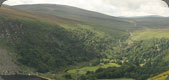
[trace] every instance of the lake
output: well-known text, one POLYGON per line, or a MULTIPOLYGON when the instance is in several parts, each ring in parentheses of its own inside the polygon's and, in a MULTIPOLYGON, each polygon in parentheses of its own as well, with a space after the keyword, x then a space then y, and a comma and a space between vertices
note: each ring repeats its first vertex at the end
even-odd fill
POLYGON ((47 80, 45 79, 44 79, 34 76, 20 75, 1 75, 0 78, 0 80, 47 80))

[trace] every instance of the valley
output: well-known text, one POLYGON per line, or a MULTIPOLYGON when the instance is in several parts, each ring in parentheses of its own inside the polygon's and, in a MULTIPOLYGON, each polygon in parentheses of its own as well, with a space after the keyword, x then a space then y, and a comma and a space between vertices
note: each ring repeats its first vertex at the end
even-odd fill
POLYGON ((169 18, 165 17, 153 17, 131 18, 126 18, 114 17, 99 13, 80 9, 78 8, 62 5, 39 4, 35 5, 4 6, 0 8, 0 54, 1 58, 0 64, 0 68, 12 73, 0 73, 1 75, 8 74, 6 75, 20 74, 25 75, 29 74, 34 75, 50 78, 54 80, 148 80, 164 80, 168 77, 165 74, 164 78, 160 76, 161 79, 157 79, 155 76, 167 71, 168 71, 169 67, 169 52, 168 54, 169 48, 169 22, 168 24, 169 18), (4 62, 9 60, 9 64, 5 64, 4 62), (8 68, 7 66, 13 66, 8 68), (12 57, 10 56, 12 53, 12 57))

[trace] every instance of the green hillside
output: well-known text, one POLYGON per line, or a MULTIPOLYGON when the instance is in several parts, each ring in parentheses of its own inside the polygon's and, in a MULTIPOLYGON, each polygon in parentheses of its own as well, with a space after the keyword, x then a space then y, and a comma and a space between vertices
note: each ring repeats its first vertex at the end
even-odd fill
POLYGON ((83 25, 78 25, 74 26, 68 25, 69 27, 65 26, 61 26, 54 24, 49 23, 42 20, 38 20, 10 17, 0 17, 1 32, 2 38, 0 39, 5 39, 8 47, 13 50, 17 54, 19 63, 30 67, 33 68, 39 72, 57 71, 60 68, 64 66, 71 65, 81 62, 88 61, 93 59, 99 57, 99 55, 108 49, 111 49, 111 46, 105 44, 112 44, 111 39, 105 35, 99 32, 95 31, 91 28, 87 26, 83 25), (102 49, 100 48, 105 47, 102 49))
POLYGON ((150 16, 148 17, 135 18, 131 18, 131 20, 135 21, 137 25, 135 26, 139 27, 148 28, 160 29, 164 28, 168 28, 169 23, 168 22, 169 18, 167 17, 154 16, 150 16))
MULTIPOLYGON (((17 70, 11 73, 22 74, 26 74, 30 73, 42 76, 51 78, 57 80, 125 80, 123 79, 130 80, 145 80, 163 72, 168 71, 169 67, 169 53, 168 55, 169 47, 168 25, 169 18, 157 17, 128 18, 119 18, 106 15, 94 12, 88 11, 73 7, 61 5, 37 4, 39 5, 23 5, 10 7, 8 6, 4 6, 0 8, 0 48, 11 53, 13 53, 14 57, 9 57, 9 61, 11 66, 17 66, 9 69, 15 69, 17 70)), ((2 69, 6 66, 2 66, 0 69, 2 69)), ((0 64, 4 63, 1 60, 0 64)))
POLYGON ((150 78, 147 80, 166 80, 169 76, 169 71, 168 71, 166 72, 165 72, 153 77, 154 78, 150 78))
POLYGON ((141 31, 137 31, 132 34, 131 40, 137 41, 138 40, 146 40, 154 38, 160 38, 158 39, 163 38, 169 38, 169 34, 168 36, 169 30, 167 29, 148 29, 141 31))
POLYGON ((43 4, 40 4, 36 5, 24 5, 14 6, 12 7, 24 10, 27 10, 33 12, 44 14, 47 14, 55 17, 56 18, 60 17, 63 18, 69 19, 73 21, 77 21, 81 23, 82 24, 86 24, 91 26, 100 31, 106 32, 105 33, 113 36, 114 38, 115 36, 118 37, 115 35, 122 36, 127 35, 127 30, 132 30, 134 26, 135 27, 133 23, 130 22, 130 20, 118 18, 110 16, 95 12, 93 12, 81 9, 69 6, 59 5, 43 4))
MULTIPOLYGON (((167 29, 163 30, 165 29, 158 30, 160 29, 148 29, 150 30, 140 31, 133 33, 133 36, 130 36, 129 41, 129 43, 127 40, 126 44, 125 42, 123 48, 119 48, 122 50, 118 52, 113 55, 117 54, 115 59, 120 59, 116 61, 123 66, 119 67, 121 68, 113 68, 101 69, 97 71, 93 74, 93 73, 87 76, 93 75, 98 78, 100 79, 104 78, 108 79, 125 77, 128 78, 133 78, 137 80, 145 80, 150 77, 152 77, 163 72, 168 71, 169 67, 168 60, 169 62, 169 53, 168 55, 169 47, 168 45, 169 41, 168 36, 163 34, 168 34, 168 33, 167 29)), ((161 80, 164 80, 163 76, 162 78, 161 76, 161 80)), ((165 75, 165 78, 169 76, 167 75, 165 75)), ((153 79, 151 80, 155 80, 157 79, 153 79)), ((112 59, 114 59, 113 57, 112 59)))
POLYGON ((86 78, 91 79, 94 77, 97 79, 107 79, 126 78, 132 78, 138 80, 146 80, 149 78, 152 80, 165 80, 168 76, 168 74, 163 73, 166 75, 160 74, 163 75, 157 78, 159 79, 151 78, 149 77, 152 77, 163 72, 168 71, 169 67, 168 60, 169 62, 169 55, 168 53, 169 49, 168 42, 169 44, 168 33, 168 29, 156 29, 152 28, 154 29, 148 29, 136 31, 131 34, 133 35, 129 37, 129 39, 124 42, 121 47, 119 47, 117 46, 115 50, 120 50, 115 52, 112 58, 110 58, 108 62, 110 62, 112 61, 122 65, 121 66, 121 67, 104 68, 100 68, 93 73, 92 72, 86 75, 86 78))

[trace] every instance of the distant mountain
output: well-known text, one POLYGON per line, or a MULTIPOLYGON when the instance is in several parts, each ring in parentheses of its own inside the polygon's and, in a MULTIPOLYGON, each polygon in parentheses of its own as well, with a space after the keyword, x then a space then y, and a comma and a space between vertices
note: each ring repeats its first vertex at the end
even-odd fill
POLYGON ((29 10, 30 11, 42 13, 49 14, 62 17, 77 19, 78 18, 83 18, 87 17, 85 18, 91 18, 89 17, 94 18, 108 19, 113 20, 117 20, 119 19, 112 16, 110 16, 96 12, 86 10, 75 7, 65 5, 51 4, 35 4, 33 5, 19 5, 13 6, 13 7, 25 10, 29 10))
POLYGON ((64 5, 48 4, 36 4, 34 5, 22 5, 14 6, 12 7, 16 8, 29 11, 38 13, 50 15, 56 17, 60 17, 72 20, 73 21, 78 21, 84 24, 93 26, 94 27, 97 29, 102 31, 105 30, 104 32, 106 32, 111 35, 118 33, 115 31, 121 31, 123 33, 127 31, 125 30, 136 26, 133 26, 133 23, 132 23, 126 19, 119 18, 103 14, 97 12, 89 11, 74 7, 64 5))
MULTIPOLYGON (((57 17, 67 18, 69 19, 78 21, 83 23, 87 23, 89 25, 93 25, 97 26, 97 29, 104 30, 106 29, 106 33, 107 31, 109 32, 107 33, 115 32, 111 30, 113 30, 117 31, 118 30, 125 31, 130 28, 131 30, 144 27, 156 27, 154 28, 163 27, 168 27, 169 23, 166 21, 169 21, 169 18, 165 17, 157 16, 156 15, 150 16, 134 17, 128 18, 123 18, 115 17, 99 13, 85 10, 78 8, 64 5, 48 4, 36 4, 34 5, 24 5, 12 6, 19 9, 31 11, 33 12, 46 14, 51 15, 57 17), (135 22, 138 25, 136 26, 135 27, 135 22), (157 26, 152 26, 155 25, 157 26), (113 25, 115 26, 112 26, 113 25)), ((113 34, 115 33, 111 33, 113 34)))

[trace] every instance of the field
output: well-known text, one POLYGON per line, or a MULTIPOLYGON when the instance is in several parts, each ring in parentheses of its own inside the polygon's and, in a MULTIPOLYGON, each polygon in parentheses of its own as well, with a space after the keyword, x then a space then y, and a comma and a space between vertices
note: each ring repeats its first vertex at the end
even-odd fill
POLYGON ((75 69, 67 71, 68 73, 73 74, 74 74, 78 72, 80 74, 86 74, 87 71, 91 71, 95 72, 97 69, 102 68, 115 67, 120 67, 120 65, 113 63, 109 63, 107 64, 102 64, 95 66, 93 66, 83 67, 79 69, 75 69))
POLYGON ((152 78, 147 79, 149 80, 166 80, 167 79, 169 75, 169 71, 162 73, 152 78))
POLYGON ((159 38, 157 39, 164 38, 169 38, 169 29, 144 29, 146 30, 142 30, 131 33, 131 38, 129 39, 133 41, 144 40, 148 40, 154 38, 159 38))

